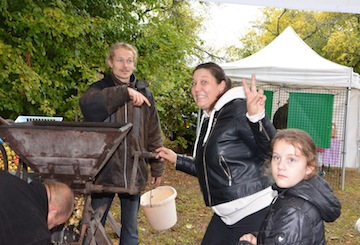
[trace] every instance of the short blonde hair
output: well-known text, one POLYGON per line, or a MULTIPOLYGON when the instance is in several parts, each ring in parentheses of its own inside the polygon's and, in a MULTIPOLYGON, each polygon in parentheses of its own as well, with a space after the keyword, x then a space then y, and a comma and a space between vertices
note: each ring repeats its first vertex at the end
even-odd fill
POLYGON ((134 56, 134 64, 138 63, 137 62, 138 54, 137 49, 133 46, 127 43, 123 42, 117 42, 112 45, 109 53, 107 57, 107 61, 111 61, 114 57, 115 53, 115 49, 116 50, 120 48, 123 48, 128 50, 132 52, 134 56))

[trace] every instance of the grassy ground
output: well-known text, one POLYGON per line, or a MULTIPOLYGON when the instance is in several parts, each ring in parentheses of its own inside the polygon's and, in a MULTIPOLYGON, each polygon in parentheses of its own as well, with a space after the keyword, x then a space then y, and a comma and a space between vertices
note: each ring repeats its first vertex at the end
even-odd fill
POLYGON ((332 223, 326 223, 325 226, 326 232, 327 244, 331 245, 340 244, 360 244, 360 234, 355 232, 354 226, 357 219, 360 218, 360 173, 356 170, 347 170, 345 176, 345 190, 343 191, 336 188, 334 190, 337 196, 340 200, 342 205, 342 213, 339 219, 332 223))
MULTIPOLYGON (((173 166, 167 164, 166 171, 162 185, 169 185, 174 187, 177 191, 178 195, 176 199, 176 204, 178 220, 175 226, 168 230, 164 231, 156 231, 152 229, 145 217, 142 208, 139 213, 139 227, 140 245, 153 245, 157 244, 170 245, 200 244, 204 232, 212 214, 211 209, 206 207, 203 202, 202 196, 198 186, 197 179, 175 170, 173 166)), ((345 190, 343 191, 335 187, 334 190, 342 204, 342 213, 340 218, 333 223, 325 224, 327 245, 344 244, 360 244, 360 234, 355 232, 354 227, 355 222, 360 216, 360 174, 355 170, 347 170, 346 175, 345 190)), ((112 208, 112 212, 116 219, 119 217, 119 203, 115 201, 112 208)), ((114 234, 109 231, 109 235, 113 238, 114 244, 118 244, 114 234)))

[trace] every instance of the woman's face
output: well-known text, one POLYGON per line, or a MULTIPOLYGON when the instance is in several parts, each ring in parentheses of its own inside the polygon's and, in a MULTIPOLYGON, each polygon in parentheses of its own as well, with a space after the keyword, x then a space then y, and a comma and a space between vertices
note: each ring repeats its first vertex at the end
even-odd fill
POLYGON ((283 188, 289 188, 294 186, 304 179, 313 172, 313 167, 308 165, 307 160, 300 150, 293 145, 284 140, 278 140, 274 145, 273 149, 273 153, 271 161, 272 173, 274 179, 278 187, 283 188))
POLYGON ((219 95, 223 93, 225 89, 226 85, 225 81, 221 81, 219 85, 215 78, 209 70, 201 68, 195 71, 193 75, 192 85, 191 92, 195 102, 199 108, 203 109, 209 113, 215 103, 218 99, 219 95))

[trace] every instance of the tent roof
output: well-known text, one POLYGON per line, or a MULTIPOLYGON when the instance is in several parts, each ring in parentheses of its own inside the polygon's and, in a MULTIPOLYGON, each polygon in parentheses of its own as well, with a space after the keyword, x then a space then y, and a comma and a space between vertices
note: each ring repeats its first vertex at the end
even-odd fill
POLYGON ((260 81, 291 85, 331 86, 342 87, 358 87, 358 75, 353 73, 353 69, 330 61, 320 56, 305 43, 295 32, 292 27, 288 26, 282 33, 263 49, 252 55, 238 61, 227 63, 221 65, 227 75, 234 80, 239 80, 243 78, 251 79, 251 74, 256 74, 256 78, 260 81))

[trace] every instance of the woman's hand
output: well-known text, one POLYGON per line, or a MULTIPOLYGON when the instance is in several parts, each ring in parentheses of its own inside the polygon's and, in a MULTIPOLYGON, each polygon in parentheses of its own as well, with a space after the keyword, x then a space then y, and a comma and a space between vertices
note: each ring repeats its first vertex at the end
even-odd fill
POLYGON ((265 110, 265 106, 266 96, 264 95, 264 91, 260 88, 258 92, 256 86, 256 79, 255 74, 252 74, 251 83, 250 89, 245 79, 242 79, 242 82, 247 100, 247 111, 250 117, 251 116, 256 115, 264 111, 265 110))
POLYGON ((175 164, 177 159, 177 154, 173 151, 172 150, 165 147, 161 147, 157 149, 154 151, 158 153, 155 158, 164 160, 164 159, 170 162, 175 164))

